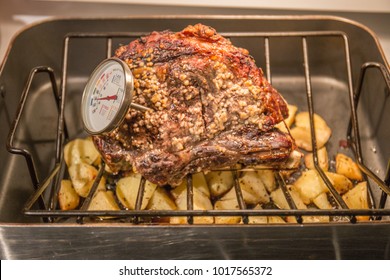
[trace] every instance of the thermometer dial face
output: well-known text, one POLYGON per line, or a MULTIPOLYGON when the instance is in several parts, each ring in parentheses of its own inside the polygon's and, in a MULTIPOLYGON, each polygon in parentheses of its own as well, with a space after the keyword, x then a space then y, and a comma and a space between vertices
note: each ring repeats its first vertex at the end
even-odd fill
POLYGON ((121 123, 131 103, 133 87, 133 78, 130 70, 124 62, 115 58, 109 58, 100 63, 91 75, 84 90, 82 101, 82 116, 85 129, 91 134, 99 134, 111 131, 121 123))

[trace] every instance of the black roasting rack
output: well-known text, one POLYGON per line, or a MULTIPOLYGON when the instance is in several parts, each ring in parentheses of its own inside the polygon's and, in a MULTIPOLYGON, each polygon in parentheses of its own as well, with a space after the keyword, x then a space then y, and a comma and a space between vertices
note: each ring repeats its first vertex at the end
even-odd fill
POLYGON ((265 62, 265 71, 267 79, 271 81, 271 41, 276 38, 282 38, 291 37, 301 41, 303 57, 302 63, 306 88, 307 107, 310 118, 311 131, 314 132, 314 111, 308 41, 314 38, 336 38, 342 41, 345 54, 345 65, 349 98, 350 118, 346 138, 357 163, 364 175, 369 187, 370 209, 349 209, 345 202, 333 186, 318 163, 316 143, 316 135, 312 133, 311 138, 313 149, 313 157, 316 170, 328 188, 330 194, 338 206, 333 209, 326 210, 316 209, 309 209, 301 210, 297 208, 287 188, 287 184, 279 169, 274 171, 277 184, 281 189, 290 207, 290 210, 272 209, 248 209, 245 203, 239 183, 239 169, 232 169, 235 182, 234 186, 240 210, 194 210, 192 175, 187 175, 187 210, 160 211, 156 210, 140 210, 146 181, 142 179, 139 188, 135 210, 101 211, 88 211, 88 206, 97 187, 104 170, 104 162, 101 166, 88 197, 83 202, 78 210, 63 211, 58 209, 57 200, 57 194, 59 190, 59 183, 64 176, 65 164, 62 156, 64 144, 70 140, 64 112, 66 102, 68 82, 68 59, 71 41, 92 38, 99 38, 105 42, 106 56, 111 57, 113 49, 113 40, 117 38, 126 38, 130 40, 140 37, 145 34, 139 32, 115 33, 71 33, 64 38, 62 71, 59 89, 56 82, 57 73, 51 68, 46 66, 41 66, 33 68, 25 84, 17 114, 9 134, 7 146, 9 152, 21 155, 25 158, 35 191, 25 204, 23 213, 28 216, 39 216, 46 222, 59 222, 76 220, 81 223, 91 220, 98 220, 98 217, 111 217, 110 221, 128 222, 134 224, 140 223, 145 219, 156 217, 169 217, 176 216, 187 217, 188 224, 194 224, 194 217, 203 216, 241 216, 244 224, 248 224, 248 217, 255 216, 295 216, 298 223, 303 223, 302 216, 320 216, 343 217, 346 222, 355 224, 357 215, 371 216, 370 221, 379 221, 390 214, 390 209, 385 208, 387 198, 390 194, 390 163, 383 180, 364 163, 359 128, 357 109, 364 82, 368 71, 379 73, 390 91, 390 74, 387 68, 382 64, 374 62, 367 62, 362 65, 360 74, 355 91, 353 86, 349 42, 346 33, 339 31, 300 31, 298 32, 241 32, 221 33, 224 37, 232 38, 253 38, 263 43, 265 62), (24 113, 24 107, 30 93, 31 85, 38 75, 46 75, 51 84, 51 90, 55 99, 58 110, 55 156, 54 166, 48 176, 43 180, 39 181, 33 156, 28 149, 22 149, 15 146, 15 135, 21 118, 24 113), (372 194, 372 188, 380 188, 381 196, 379 203, 375 203, 372 194))

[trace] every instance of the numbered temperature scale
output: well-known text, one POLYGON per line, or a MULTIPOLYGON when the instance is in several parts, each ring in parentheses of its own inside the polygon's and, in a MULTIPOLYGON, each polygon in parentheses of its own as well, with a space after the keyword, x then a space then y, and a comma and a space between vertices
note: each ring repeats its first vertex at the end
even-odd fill
POLYGON ((109 58, 100 63, 92 73, 87 83, 83 93, 81 108, 82 119, 87 132, 94 135, 109 132, 118 127, 123 120, 129 109, 132 108, 143 111, 150 109, 143 106, 132 102, 132 98, 134 87, 134 80, 131 71, 125 62, 117 58, 109 58))

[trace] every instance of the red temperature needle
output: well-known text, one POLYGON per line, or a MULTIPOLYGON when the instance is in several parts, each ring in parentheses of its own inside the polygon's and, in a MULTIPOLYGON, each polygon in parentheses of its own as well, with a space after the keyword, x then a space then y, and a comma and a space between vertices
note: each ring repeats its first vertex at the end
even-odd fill
POLYGON ((117 95, 112 95, 110 96, 103 97, 96 99, 99 100, 116 100, 117 99, 117 95))

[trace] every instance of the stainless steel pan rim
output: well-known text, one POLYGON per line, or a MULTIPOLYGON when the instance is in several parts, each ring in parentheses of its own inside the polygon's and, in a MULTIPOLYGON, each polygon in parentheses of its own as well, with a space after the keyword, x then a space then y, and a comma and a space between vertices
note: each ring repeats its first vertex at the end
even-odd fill
POLYGON ((346 23, 357 27, 364 30, 371 35, 371 36, 375 41, 378 48, 385 62, 386 67, 390 69, 390 66, 387 60, 378 38, 374 31, 368 27, 356 21, 342 17, 330 15, 151 15, 149 16, 140 16, 118 17, 49 17, 48 19, 38 20, 37 22, 26 25, 15 34, 12 38, 0 67, 0 75, 2 71, 7 58, 15 40, 21 33, 36 26, 53 21, 62 21, 85 20, 101 20, 105 21, 110 20, 143 19, 199 19, 199 20, 206 19, 223 19, 256 20, 288 20, 301 21, 322 20, 337 21, 346 23))

